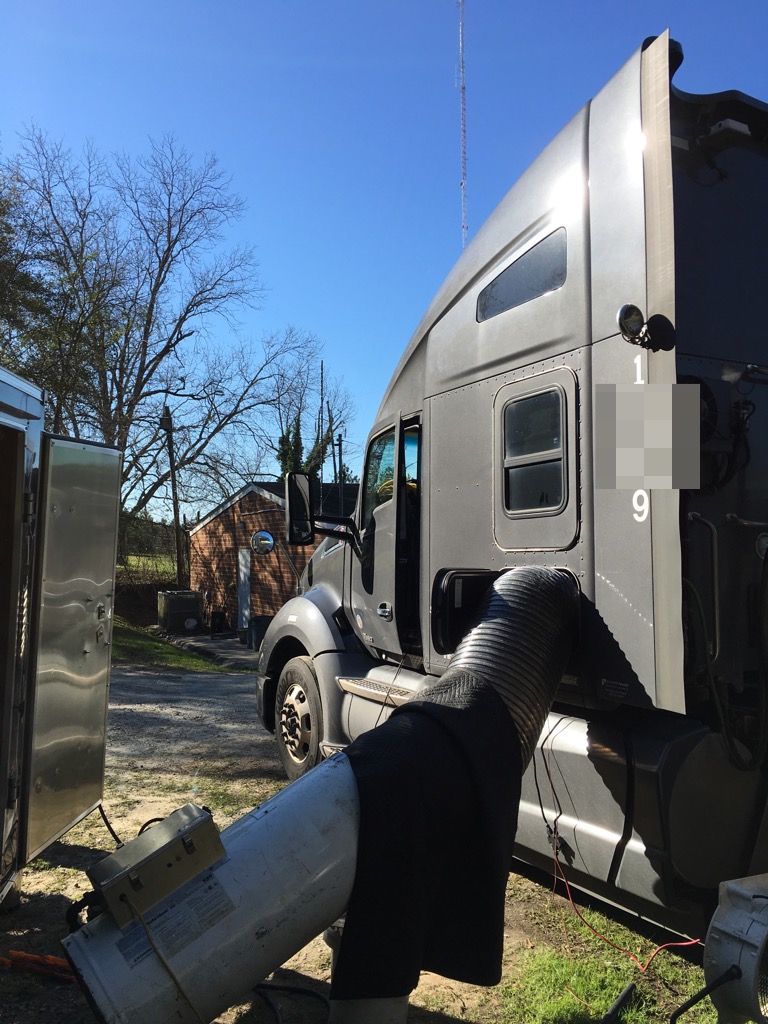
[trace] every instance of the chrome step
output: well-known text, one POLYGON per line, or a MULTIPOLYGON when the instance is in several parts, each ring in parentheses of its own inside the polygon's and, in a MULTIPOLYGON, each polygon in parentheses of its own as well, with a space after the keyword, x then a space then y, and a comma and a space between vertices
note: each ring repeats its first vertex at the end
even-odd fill
POLYGON ((337 681, 341 690, 352 695, 361 697, 386 706, 398 707, 410 700, 413 695, 412 691, 386 683, 380 682, 366 677, 360 678, 338 677, 337 681))

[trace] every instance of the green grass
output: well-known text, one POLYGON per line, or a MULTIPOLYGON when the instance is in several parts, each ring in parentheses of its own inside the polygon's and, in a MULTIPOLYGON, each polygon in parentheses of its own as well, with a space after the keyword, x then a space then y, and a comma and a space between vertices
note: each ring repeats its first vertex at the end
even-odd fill
MULTIPOLYGON (((154 772, 136 772, 132 777, 132 784, 138 792, 150 792, 155 796, 168 796, 179 806, 189 801, 209 807, 215 816, 221 815, 233 820, 274 796, 286 783, 281 780, 245 778, 237 779, 217 773, 214 765, 206 764, 203 769, 185 773, 182 771, 160 777, 154 772)), ((105 799, 129 803, 119 781, 108 787, 105 799)))
POLYGON ((152 582, 156 581, 165 582, 176 578, 176 564, 174 555, 165 554, 137 555, 126 555, 124 562, 116 567, 116 571, 118 582, 127 579, 140 580, 144 582, 152 582))
POLYGON ((175 576, 176 569, 174 556, 169 554, 160 554, 140 555, 126 555, 124 564, 126 569, 136 571, 161 573, 165 576, 175 576))
MULTIPOLYGON (((563 941, 523 952, 512 976, 504 980, 498 990, 498 1021, 502 1024, 583 1024, 600 1020, 630 982, 636 985, 635 993, 618 1017, 624 1024, 660 1024, 667 1021, 674 1010, 705 986, 703 971, 671 950, 661 950, 644 973, 625 953, 615 949, 593 934, 569 911, 557 911, 562 915, 563 941)), ((647 962, 654 948, 650 942, 594 910, 589 910, 585 915, 594 927, 613 942, 636 955, 641 962, 647 962)), ((716 1024, 717 1014, 710 1000, 706 999, 685 1014, 686 1024, 716 1024)))
POLYGON ((113 662, 142 667, 176 669, 188 671, 231 671, 215 664, 195 654, 177 647, 158 638, 147 630, 132 626, 118 616, 115 616, 112 634, 113 649, 112 654, 113 662))

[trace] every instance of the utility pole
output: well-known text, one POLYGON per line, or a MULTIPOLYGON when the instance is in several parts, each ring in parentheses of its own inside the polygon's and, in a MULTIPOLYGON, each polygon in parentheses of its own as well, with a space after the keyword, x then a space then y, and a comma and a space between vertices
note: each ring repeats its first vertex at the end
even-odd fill
POLYGON ((340 432, 337 436, 337 444, 339 451, 339 471, 338 475, 339 489, 339 515, 345 515, 343 497, 344 475, 343 450, 343 440, 342 435, 340 432))
POLYGON ((165 405, 159 426, 166 431, 168 451, 174 523, 176 558, 176 574, 177 586, 179 590, 186 589, 186 572, 183 541, 179 512, 179 506, 177 490, 175 454, 173 435, 173 424, 169 407, 165 405))

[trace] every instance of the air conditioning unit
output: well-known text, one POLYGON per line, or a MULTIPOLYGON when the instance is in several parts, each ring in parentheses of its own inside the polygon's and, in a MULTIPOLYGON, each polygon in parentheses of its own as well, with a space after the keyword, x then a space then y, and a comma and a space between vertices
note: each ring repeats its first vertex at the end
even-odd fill
POLYGON ((158 593, 158 624, 161 631, 168 633, 179 634, 197 632, 202 626, 202 594, 197 591, 166 591, 158 593))

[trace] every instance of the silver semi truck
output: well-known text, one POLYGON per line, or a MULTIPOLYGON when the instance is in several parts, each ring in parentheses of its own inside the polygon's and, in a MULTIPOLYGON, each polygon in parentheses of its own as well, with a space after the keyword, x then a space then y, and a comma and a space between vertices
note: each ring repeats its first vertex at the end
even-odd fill
MULTIPOLYGON (((580 640, 524 781, 516 850, 519 859, 551 870, 553 845, 572 883, 688 935, 703 935, 721 881, 768 871, 768 806, 765 768, 768 724, 768 329, 764 316, 768 270, 768 105, 736 92, 689 96, 670 84, 683 54, 666 35, 648 41, 559 134, 505 197, 456 265, 417 328, 386 391, 369 438, 356 511, 346 522, 314 522, 303 479, 289 480, 289 540, 311 542, 316 532, 327 534, 305 571, 301 593, 275 615, 260 649, 258 690, 262 719, 275 732, 287 774, 295 778, 372 727, 442 676, 492 580, 513 566, 552 566, 571 573, 580 586, 580 640), (677 396, 689 411, 694 415, 676 415, 671 446, 657 432, 654 396, 677 396), (628 428, 640 395, 640 429, 628 428)), ((269 539, 255 534, 254 548, 269 550, 269 539)))
POLYGON ((121 458, 114 448, 52 435, 44 432, 44 393, 27 382, 0 367, 0 761, 0 821, 1 825, 0 902, 10 895, 22 867, 102 802, 121 458))

